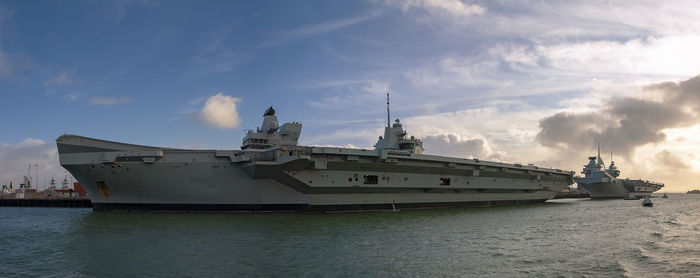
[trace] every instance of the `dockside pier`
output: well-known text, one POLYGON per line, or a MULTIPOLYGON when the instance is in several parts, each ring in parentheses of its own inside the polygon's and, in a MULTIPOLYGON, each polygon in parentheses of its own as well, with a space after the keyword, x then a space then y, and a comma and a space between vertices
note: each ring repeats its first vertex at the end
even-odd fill
POLYGON ((82 199, 30 199, 8 198, 0 198, 0 207, 54 207, 77 208, 92 208, 92 205, 90 199, 80 198, 82 199))

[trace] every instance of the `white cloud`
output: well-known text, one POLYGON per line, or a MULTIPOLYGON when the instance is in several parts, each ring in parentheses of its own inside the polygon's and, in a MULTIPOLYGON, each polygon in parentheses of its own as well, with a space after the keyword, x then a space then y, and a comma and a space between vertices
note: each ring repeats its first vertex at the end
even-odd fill
POLYGON ((605 40, 572 43, 566 42, 550 44, 540 44, 536 46, 536 53, 529 54, 545 60, 552 68, 563 72, 584 73, 591 75, 607 76, 616 74, 633 75, 644 75, 671 76, 678 77, 695 75, 698 71, 697 65, 687 61, 700 61, 700 52, 697 51, 697 47, 700 43, 700 35, 685 35, 681 36, 650 37, 643 39, 634 39, 622 42, 605 40))
POLYGON ((495 76, 498 70, 499 61, 493 58, 455 55, 449 55, 440 59, 432 60, 419 67, 409 70, 404 73, 404 77, 415 86, 421 88, 431 88, 452 89, 461 87, 484 86, 496 86, 502 83, 502 76, 495 76))
POLYGON ((622 37, 627 38, 652 35, 664 36, 697 33, 700 29, 700 25, 695 23, 700 16, 700 3, 696 1, 675 1, 671 4, 665 2, 644 0, 626 1, 591 0, 587 1, 482 1, 483 6, 456 0, 384 0, 385 6, 402 10, 405 14, 411 11, 427 11, 429 16, 414 13, 408 14, 415 21, 435 27, 435 30, 458 38, 462 37, 473 38, 473 34, 479 34, 479 39, 498 37, 507 39, 520 38, 535 39, 598 38, 622 37), (488 10, 489 16, 473 16, 484 13, 488 10))
POLYGON ((69 93, 64 96, 66 100, 71 101, 75 101, 79 99, 80 98, 80 94, 78 93, 69 93))
POLYGON ((131 101, 131 99, 127 97, 118 98, 108 97, 94 97, 89 99, 89 101, 88 101, 90 105, 103 105, 105 106, 122 104, 127 103, 131 101))
POLYGON ((191 61, 187 66, 187 68, 182 70, 182 74, 189 75, 192 73, 199 74, 215 74, 233 71, 240 65, 255 59, 256 52, 247 50, 240 46, 240 42, 231 29, 227 27, 223 27, 222 29, 216 30, 204 35, 202 39, 203 43, 197 48, 191 59, 191 61))
POLYGON ((207 96, 202 96, 188 101, 180 108, 176 112, 176 114, 167 120, 179 120, 187 118, 196 120, 199 117, 198 114, 201 109, 201 105, 207 100, 207 96))
POLYGON ((208 98, 200 112, 200 118, 206 123, 217 128, 236 128, 240 126, 241 121, 237 109, 237 104, 241 102, 241 99, 219 93, 208 98))
POLYGON ((311 36, 330 32, 364 22, 379 16, 379 13, 375 12, 370 12, 370 13, 348 18, 316 24, 302 26, 295 29, 283 32, 278 34, 274 37, 267 40, 258 45, 258 46, 263 48, 275 46, 311 36))
POLYGON ((0 50, 0 78, 8 78, 14 75, 14 68, 12 62, 11 62, 9 57, 6 55, 0 50))
POLYGON ((487 11, 485 7, 475 4, 468 4, 459 0, 392 0, 387 2, 387 4, 399 6, 402 10, 406 11, 412 9, 424 9, 430 12, 442 15, 445 14, 453 16, 470 16, 483 14, 487 11))
POLYGON ((314 81, 304 87, 316 89, 325 89, 322 97, 311 99, 308 102, 310 105, 320 109, 338 109, 345 110, 352 108, 360 110, 365 110, 359 108, 366 107, 368 103, 376 104, 380 104, 386 93, 390 91, 390 83, 386 81, 370 79, 368 80, 346 80, 324 81, 314 81))
POLYGON ((0 48, 0 79, 4 79, 14 77, 22 74, 26 70, 31 69, 35 67, 34 63, 26 56, 20 53, 18 54, 12 54, 5 52, 0 48))
POLYGON ((192 71, 203 73, 216 73, 229 72, 235 69, 239 65, 245 63, 253 58, 253 54, 225 48, 210 52, 202 53, 193 57, 192 71))
POLYGON ((44 82, 44 86, 57 85, 68 85, 76 83, 75 79, 71 76, 76 72, 75 68, 74 70, 61 72, 55 76, 49 78, 44 82))
POLYGON ((498 160, 500 155, 492 150, 486 138, 470 138, 462 135, 448 134, 440 134, 436 135, 429 135, 422 138, 422 139, 426 154, 439 155, 453 157, 469 158, 492 159, 498 160))
POLYGON ((301 145, 325 146, 353 146, 358 148, 373 149, 373 145, 377 142, 378 137, 383 134, 383 128, 379 127, 382 125, 355 129, 346 128, 338 129, 334 131, 325 130, 326 132, 309 136, 302 132, 300 140, 299 139, 301 145))
POLYGON ((133 9, 141 7, 151 7, 160 5, 158 0, 116 0, 118 1, 110 2, 112 6, 106 8, 113 13, 111 14, 116 18, 114 18, 117 22, 121 22, 128 13, 133 9))
POLYGON ((37 174, 39 181, 34 183, 43 190, 53 176, 57 180, 62 180, 66 172, 59 164, 57 150, 55 144, 49 144, 42 140, 34 138, 27 138, 15 145, 0 143, 0 183, 7 185, 12 181, 14 188, 18 188, 19 184, 23 182, 23 176, 27 175, 29 165, 33 165, 29 176, 35 181, 37 174))
POLYGON ((700 43, 700 35, 653 37, 623 41, 602 40, 594 41, 556 41, 501 42, 484 49, 467 54, 454 53, 430 60, 403 72, 403 78, 415 89, 431 92, 440 92, 440 96, 430 101, 436 102, 449 98, 451 102, 470 99, 502 99, 510 97, 596 91, 616 95, 627 93, 636 86, 671 79, 681 79, 695 75, 698 71, 696 64, 688 61, 700 61, 700 53, 693 48, 700 43))
POLYGON ((46 144, 43 140, 31 138, 27 138, 21 142, 17 145, 17 148, 27 148, 41 146, 45 144, 46 144))
POLYGON ((0 22, 8 19, 11 18, 14 13, 14 11, 7 8, 2 5, 2 3, 0 3, 0 22))

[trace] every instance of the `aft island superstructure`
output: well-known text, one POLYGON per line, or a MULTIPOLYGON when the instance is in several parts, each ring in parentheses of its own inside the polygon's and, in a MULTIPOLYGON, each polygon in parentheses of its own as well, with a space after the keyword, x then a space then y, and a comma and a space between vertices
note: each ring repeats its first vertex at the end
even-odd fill
POLYGON ((613 160, 606 170, 604 160, 600 156, 600 146, 598 146, 598 157, 593 156, 589 157, 589 163, 584 166, 582 173, 585 177, 576 177, 575 181, 589 193, 591 198, 623 198, 629 195, 633 195, 639 198, 647 196, 665 186, 663 183, 654 182, 640 179, 634 180, 619 178, 620 172, 615 164, 613 160))
POLYGON ((191 150, 156 147, 120 143, 72 135, 62 135, 57 140, 60 162, 88 191, 95 210, 146 210, 275 211, 405 209, 430 207, 481 206, 543 202, 573 183, 573 172, 556 169, 423 154, 422 140, 409 136, 398 119, 392 124, 387 112, 387 127, 373 149, 303 146, 297 145, 303 124, 296 121, 279 126, 274 108, 270 107, 264 113, 262 127, 246 131, 240 150, 191 150))

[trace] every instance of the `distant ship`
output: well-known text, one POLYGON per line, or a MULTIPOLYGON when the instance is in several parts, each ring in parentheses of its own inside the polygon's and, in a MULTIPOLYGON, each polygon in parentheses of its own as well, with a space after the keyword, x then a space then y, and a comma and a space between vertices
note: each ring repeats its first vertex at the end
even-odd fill
POLYGON ((598 157, 589 157, 589 163, 584 166, 582 173, 585 177, 574 177, 575 181, 589 193, 591 198, 625 198, 631 195, 640 198, 648 195, 663 188, 665 184, 640 179, 634 180, 618 178, 620 173, 613 160, 606 170, 605 165, 600 155, 600 146, 598 146, 598 157))
POLYGON ((197 210, 220 211, 286 211, 404 209, 465 206, 485 206, 542 202, 552 198, 560 191, 573 183, 573 172, 530 165, 510 164, 472 159, 447 157, 423 154, 422 140, 409 136, 398 119, 391 125, 387 93, 387 127, 373 149, 303 146, 297 145, 303 124, 295 122, 279 125, 272 106, 265 111, 261 128, 247 130, 240 150, 188 150, 137 145, 114 142, 73 135, 61 135, 57 141, 60 162, 87 190, 95 210, 167 210, 184 211, 197 210))
POLYGON ((696 189, 695 190, 691 190, 686 193, 688 194, 700 194, 700 190, 696 189))

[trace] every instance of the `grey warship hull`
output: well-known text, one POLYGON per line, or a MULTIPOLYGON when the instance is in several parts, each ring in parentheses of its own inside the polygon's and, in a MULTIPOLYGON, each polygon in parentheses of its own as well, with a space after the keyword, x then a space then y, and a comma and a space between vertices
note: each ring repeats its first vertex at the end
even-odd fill
POLYGON ((642 180, 635 180, 617 179, 613 182, 604 182, 590 183, 578 182, 590 195, 590 197, 595 199, 616 198, 623 198, 632 195, 641 198, 649 195, 661 189, 664 185, 656 183, 642 180))
POLYGON ((260 150, 186 150, 126 144, 72 135, 62 135, 57 140, 60 163, 79 181, 89 194, 95 210, 195 211, 285 211, 407 209, 432 207, 483 206, 544 202, 572 183, 573 173, 561 170, 492 162, 409 153, 390 149, 376 150, 297 146, 277 146, 260 150))
POLYGON ((665 185, 661 183, 639 179, 633 180, 627 178, 623 179, 619 178, 620 172, 612 159, 612 152, 611 155, 611 163, 607 169, 605 169, 605 164, 600 155, 600 145, 598 145, 598 156, 588 156, 589 162, 582 170, 583 177, 578 177, 574 178, 577 184, 585 189, 589 194, 592 199, 615 198, 624 198, 632 195, 638 198, 648 196, 654 192, 659 190, 665 185))

